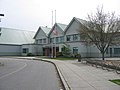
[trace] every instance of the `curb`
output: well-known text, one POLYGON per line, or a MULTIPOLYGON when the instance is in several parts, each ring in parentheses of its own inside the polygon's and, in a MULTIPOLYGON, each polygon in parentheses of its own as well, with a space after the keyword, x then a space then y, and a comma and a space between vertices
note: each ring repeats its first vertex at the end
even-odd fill
POLYGON ((32 59, 28 58, 15 58, 17 59, 21 59, 34 60, 42 61, 50 63, 54 65, 60 80, 63 87, 64 88, 59 90, 71 90, 71 89, 67 82, 62 74, 62 73, 57 65, 53 62, 45 59, 33 58, 32 59))
POLYGON ((61 72, 59 68, 54 62, 44 59, 35 59, 35 58, 32 60, 38 60, 50 63, 52 63, 55 67, 59 77, 63 87, 64 88, 59 90, 71 90, 69 86, 61 72))

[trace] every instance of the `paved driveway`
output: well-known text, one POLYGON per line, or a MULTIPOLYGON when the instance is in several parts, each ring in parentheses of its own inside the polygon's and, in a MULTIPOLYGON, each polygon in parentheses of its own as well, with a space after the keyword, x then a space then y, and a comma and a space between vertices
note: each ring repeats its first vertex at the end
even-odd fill
POLYGON ((40 61, 24 60, 20 60, 9 58, 10 59, 6 58, 0 58, 0 62, 4 62, 4 66, 0 66, 0 90, 60 90, 61 86, 60 88, 60 83, 54 66, 50 63, 40 61))

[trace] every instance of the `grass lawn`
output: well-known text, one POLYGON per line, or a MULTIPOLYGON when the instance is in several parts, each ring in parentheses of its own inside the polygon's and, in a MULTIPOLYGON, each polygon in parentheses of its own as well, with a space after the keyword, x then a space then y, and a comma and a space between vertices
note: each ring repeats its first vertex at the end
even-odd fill
POLYGON ((59 60, 76 60, 78 58, 68 58, 62 57, 52 58, 41 56, 39 58, 51 59, 56 60, 56 59, 59 60))
POLYGON ((68 58, 60 57, 56 57, 58 58, 54 58, 52 59, 63 60, 75 60, 77 58, 68 58))
POLYGON ((108 80, 116 84, 120 85, 120 79, 117 79, 113 80, 108 80))

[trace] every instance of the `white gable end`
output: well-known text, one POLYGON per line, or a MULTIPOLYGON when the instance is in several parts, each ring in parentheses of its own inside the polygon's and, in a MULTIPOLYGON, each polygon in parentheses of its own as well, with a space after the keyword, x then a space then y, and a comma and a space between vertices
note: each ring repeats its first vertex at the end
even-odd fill
POLYGON ((47 38, 47 37, 43 30, 39 30, 39 31, 35 39, 40 39, 47 38))
POLYGON ((79 27, 80 25, 79 24, 81 23, 79 23, 74 20, 67 30, 66 33, 66 35, 77 34, 79 34, 78 29, 79 31, 79 27))
POLYGON ((53 32, 50 34, 50 38, 63 36, 63 32, 59 26, 55 26, 54 30, 57 34, 56 36, 53 32))

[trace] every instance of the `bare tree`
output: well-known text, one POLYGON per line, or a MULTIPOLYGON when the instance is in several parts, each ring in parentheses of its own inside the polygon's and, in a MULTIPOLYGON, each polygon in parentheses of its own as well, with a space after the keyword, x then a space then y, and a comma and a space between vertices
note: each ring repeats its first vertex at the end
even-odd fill
POLYGON ((119 43, 120 41, 120 39, 116 37, 119 36, 120 38, 120 17, 115 15, 115 13, 106 13, 103 11, 103 7, 101 8, 97 8, 97 12, 93 15, 93 14, 88 15, 88 21, 86 23, 82 23, 80 26, 79 33, 80 31, 81 38, 83 38, 86 42, 90 42, 90 43, 95 45, 100 51, 102 55, 102 60, 104 60, 104 55, 107 49, 110 45, 114 45, 119 43))

